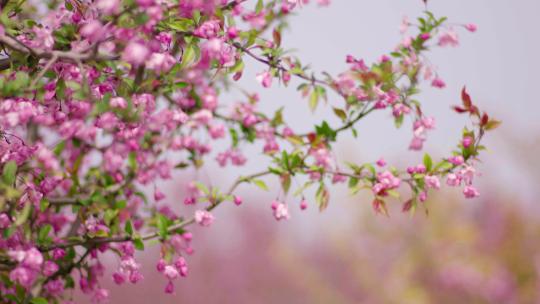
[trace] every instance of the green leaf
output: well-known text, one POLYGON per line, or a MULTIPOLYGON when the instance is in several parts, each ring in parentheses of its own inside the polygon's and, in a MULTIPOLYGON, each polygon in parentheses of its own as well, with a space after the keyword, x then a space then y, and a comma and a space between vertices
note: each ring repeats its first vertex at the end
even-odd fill
POLYGON ((363 167, 367 168, 371 173, 374 178, 377 174, 375 167, 371 164, 364 164, 363 167))
POLYGON ((446 160, 443 160, 437 164, 434 168, 434 171, 436 171, 440 169, 444 171, 451 169, 453 166, 453 164, 452 164, 446 160))
POLYGON ((337 133, 336 131, 332 129, 326 121, 322 121, 324 122, 319 126, 316 126, 316 134, 324 137, 331 141, 334 141, 336 137, 337 133))
POLYGON ((229 130, 233 147, 237 147, 237 146, 239 142, 239 138, 238 133, 235 129, 231 128, 229 130))
POLYGON ((206 195, 209 195, 210 193, 210 192, 206 185, 203 184, 199 182, 195 182, 195 186, 202 192, 206 195))
POLYGON ((49 303, 47 299, 40 297, 36 297, 38 298, 33 298, 30 302, 30 303, 35 304, 47 304, 49 303))
POLYGON ((15 222, 15 226, 19 226, 25 223, 28 218, 29 217, 32 205, 30 202, 27 202, 24 206, 22 211, 21 211, 17 217, 15 222))
POLYGON ((107 209, 105 212, 104 216, 104 220, 107 225, 110 225, 117 216, 118 216, 119 210, 107 209))
POLYGON ((404 115, 401 115, 395 118, 395 127, 399 129, 402 125, 404 120, 404 115))
POLYGON ((170 224, 170 220, 168 218, 161 214, 158 214, 157 217, 157 223, 158 233, 160 237, 164 239, 167 238, 168 234, 168 230, 167 230, 170 224))
POLYGON ((261 180, 253 180, 253 183, 260 188, 266 191, 269 191, 269 189, 265 182, 261 180))
POLYGON ((149 19, 149 16, 145 13, 143 11, 143 13, 135 15, 135 16, 134 20, 136 25, 142 25, 146 23, 149 19))
POLYGON ((433 165, 433 163, 432 159, 430 155, 426 153, 424 156, 423 161, 424 166, 426 167, 426 171, 429 172, 430 172, 433 165))
POLYGON ((358 185, 359 181, 359 179, 354 177, 351 177, 349 180, 348 187, 351 188, 352 188, 358 185))
POLYGON ((281 176, 281 182, 284 193, 287 194, 289 191, 291 184, 291 178, 290 174, 285 174, 281 176))
POLYGON ((127 204, 127 201, 125 200, 119 200, 114 203, 114 208, 118 210, 122 210, 122 209, 126 208, 127 204))
POLYGON ((134 171, 136 171, 138 166, 137 164, 136 153, 134 152, 130 152, 128 156, 128 164, 130 168, 134 171))
POLYGON ((131 220, 128 219, 125 224, 125 225, 124 229, 126 233, 130 236, 134 235, 133 234, 133 228, 131 220))
POLYGON ((65 82, 63 78, 61 78, 57 81, 55 90, 56 94, 56 98, 61 101, 65 99, 65 94, 66 86, 65 82))
POLYGON ((184 32, 188 31, 190 28, 194 26, 194 24, 192 20, 191 19, 181 18, 182 19, 175 20, 166 24, 169 28, 177 31, 184 32))
POLYGON ((495 120, 491 120, 485 125, 485 129, 488 130, 492 130, 498 128, 502 123, 501 121, 495 120))
POLYGON ((13 185, 15 182, 17 169, 17 165, 15 161, 11 161, 7 162, 4 166, 3 171, 3 175, 2 177, 5 184, 9 185, 13 185))
POLYGON ((318 104, 319 98, 319 94, 317 90, 313 90, 311 94, 310 93, 309 102, 309 106, 311 111, 314 112, 316 109, 318 104))
POLYGON ((240 60, 237 60, 234 66, 230 68, 229 69, 229 73, 236 73, 240 72, 244 70, 245 65, 243 61, 244 60, 238 59, 240 60))
POLYGON ((48 208, 50 204, 48 200, 46 199, 42 199, 40 202, 40 211, 43 212, 48 208))
POLYGON ((64 149, 67 141, 63 140, 62 141, 58 143, 55 147, 53 151, 54 153, 57 157, 60 156, 60 155, 64 149))
POLYGON ((173 83, 173 87, 176 89, 181 89, 186 88, 189 84, 186 82, 178 82, 174 84, 173 83))
POLYGON ((140 239, 142 238, 135 238, 133 241, 134 246, 136 249, 141 251, 145 249, 144 244, 142 240, 140 239))
POLYGON ((38 242, 42 243, 43 242, 47 239, 50 231, 51 231, 52 227, 50 224, 45 224, 47 225, 42 226, 40 230, 39 229, 38 238, 38 242))
POLYGON ((256 3, 255 13, 257 14, 261 12, 264 7, 264 3, 263 0, 258 0, 257 5, 256 3))
POLYGON ((187 46, 186 46, 183 53, 181 67, 184 68, 195 61, 197 58, 200 51, 198 47, 195 45, 191 44, 187 46))
POLYGON ((337 108, 334 107, 333 110, 336 116, 337 116, 343 121, 345 121, 347 119, 347 115, 345 111, 341 109, 337 108))
POLYGON ((273 118, 271 122, 272 126, 275 127, 279 126, 283 124, 283 107, 280 107, 275 113, 273 118))
POLYGON ((399 192, 398 192, 395 190, 391 189, 386 191, 390 196, 395 198, 399 198, 400 196, 399 192))

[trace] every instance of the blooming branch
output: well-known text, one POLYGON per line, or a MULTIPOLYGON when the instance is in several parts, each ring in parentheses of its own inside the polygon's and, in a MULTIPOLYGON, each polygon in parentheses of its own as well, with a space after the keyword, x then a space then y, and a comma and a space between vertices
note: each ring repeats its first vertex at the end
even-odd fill
MULTIPOLYGON (((259 0, 251 7, 243 5, 245 0, 223 1, 79 0, 51 2, 43 16, 30 2, 21 7, 12 2, 0 1, 0 44, 3 50, 0 60, 0 228, 0 298, 8 303, 43 303, 69 299, 67 289, 77 288, 97 302, 106 300, 109 292, 100 285, 103 274, 102 253, 109 252, 119 256, 118 269, 112 274, 115 284, 136 283, 143 279, 134 251, 156 242, 161 248, 155 269, 166 277, 165 293, 174 293, 174 281, 188 275, 187 257, 193 253, 191 224, 209 227, 217 219, 212 212, 227 201, 239 206, 245 202, 235 191, 244 183, 270 192, 265 179, 277 178, 281 185, 280 193, 269 205, 276 221, 290 220, 289 205, 285 198, 292 189, 302 211, 311 206, 304 193, 306 189, 316 187, 314 201, 322 212, 331 203, 329 185, 347 182, 352 195, 366 188, 373 196, 372 205, 377 213, 388 213, 386 205, 397 200, 407 212, 423 206, 430 192, 440 188, 442 178, 451 187, 461 187, 466 199, 480 195, 473 183, 485 134, 501 124, 476 106, 464 88, 461 105, 453 110, 470 116, 473 126, 465 128, 456 149, 436 162, 426 153, 422 162, 402 170, 389 166, 383 158, 375 162, 342 164, 331 151, 340 134, 349 130, 356 138, 358 123, 376 111, 388 111, 398 129, 410 118, 412 127, 411 150, 422 150, 429 131, 435 128, 435 119, 424 114, 419 94, 423 81, 440 90, 446 85, 426 56, 430 48, 459 46, 457 30, 428 11, 414 24, 405 19, 401 26, 403 38, 396 48, 371 64, 351 55, 346 56, 347 69, 335 76, 323 72, 320 78, 286 50, 281 34, 290 13, 301 9, 308 1, 259 0), (259 94, 243 91, 243 99, 232 104, 221 93, 242 78, 247 57, 255 60, 261 70, 255 78, 267 90, 278 82, 287 87, 293 77, 300 83, 297 89, 314 112, 332 91, 338 98, 330 111, 342 122, 333 128, 325 119, 305 132, 294 131, 283 115, 287 107, 272 113, 261 110, 259 94), (172 179, 173 171, 204 168, 206 163, 215 161, 221 166, 244 166, 251 157, 243 153, 249 144, 258 148, 267 159, 258 173, 238 177, 227 190, 197 181, 188 184, 182 202, 196 209, 179 212, 165 202, 160 181, 172 179), (218 151, 216 141, 225 141, 227 148, 218 151)), ((472 23, 462 26, 469 33, 478 30, 472 23)), ((328 5, 329 0, 318 0, 320 6, 328 5)))

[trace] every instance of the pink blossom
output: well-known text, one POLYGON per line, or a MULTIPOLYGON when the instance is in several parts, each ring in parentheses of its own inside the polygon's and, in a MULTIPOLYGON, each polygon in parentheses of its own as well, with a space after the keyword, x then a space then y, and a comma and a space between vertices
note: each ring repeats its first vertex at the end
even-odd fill
POLYGON ((178 271, 175 267, 171 265, 168 265, 164 267, 163 273, 169 280, 173 280, 179 277, 180 275, 178 271))
POLYGON ((112 278, 113 276, 113 281, 118 285, 122 285, 126 280, 126 275, 124 273, 117 271, 113 273, 112 278))
POLYGON ((81 27, 80 32, 81 36, 87 39, 90 43, 94 43, 100 40, 101 40, 102 37, 104 33, 104 29, 102 24, 97 20, 92 20, 81 27))
POLYGON ((274 218, 278 221, 283 220, 288 220, 290 217, 289 211, 287 205, 284 204, 276 201, 273 201, 271 206, 273 211, 274 218))
POLYGON ((62 259, 65 255, 66 254, 64 249, 60 248, 57 248, 52 251, 53 259, 58 260, 58 259, 62 259))
POLYGON ((110 104, 112 107, 116 107, 119 108, 124 109, 127 107, 127 103, 125 99, 121 97, 114 97, 110 99, 110 104))
POLYGON ((438 44, 442 47, 449 46, 455 47, 459 45, 459 39, 458 35, 453 29, 449 29, 440 35, 438 44))
POLYGON ((263 148, 264 153, 271 154, 275 153, 279 151, 279 144, 274 140, 267 140, 263 148))
POLYGON ((421 191, 423 192, 420 192, 418 197, 420 202, 425 202, 427 199, 427 192, 425 191, 421 191))
POLYGON ((50 276, 55 273, 59 270, 59 266, 55 263, 51 261, 46 261, 43 268, 43 274, 46 276, 50 276))
POLYGON ((392 112, 393 116, 397 118, 401 116, 401 115, 408 114, 411 112, 411 109, 407 106, 401 103, 398 103, 394 104, 392 112))
POLYGON ((238 28, 232 26, 227 29, 227 37, 230 39, 234 39, 238 37, 239 33, 239 32, 238 28))
POLYGON ((477 190, 477 189, 472 186, 465 186, 464 190, 463 188, 463 193, 465 196, 465 197, 469 199, 478 197, 480 194, 477 190))
POLYGON ((461 180, 462 180, 460 176, 456 174, 452 173, 450 173, 449 175, 448 173, 446 184, 447 182, 447 185, 455 187, 455 186, 459 186, 461 184, 461 180))
POLYGON ((164 292, 168 294, 173 294, 174 292, 174 284, 170 281, 169 281, 166 286, 164 292))
POLYGON ((475 24, 469 23, 470 24, 466 24, 465 27, 468 31, 472 32, 476 32, 477 30, 477 26, 475 24))
POLYGON ((140 7, 147 8, 154 5, 155 4, 155 0, 136 0, 136 2, 140 7))
POLYGON ((195 213, 195 221, 200 225, 204 227, 206 227, 210 226, 213 222, 215 218, 211 213, 205 210, 197 210, 195 213))
POLYGON ((273 76, 272 75, 269 71, 265 71, 258 74, 257 73, 256 79, 263 87, 267 88, 271 87, 272 83, 273 76))
POLYGON ((302 199, 301 203, 300 201, 300 209, 303 210, 307 209, 308 205, 307 201, 305 199, 302 199))
POLYGON ((100 303, 108 301, 109 297, 109 292, 107 289, 101 288, 99 288, 94 292, 93 301, 100 303))
POLYGON ((8 227, 9 227, 10 223, 11 225, 11 220, 9 216, 5 213, 1 213, 0 216, 0 229, 4 229, 8 227))
POLYGON ((159 189, 155 188, 154 193, 154 200, 156 201, 160 201, 164 199, 165 198, 165 194, 162 193, 159 189))
POLYGON ((147 59, 150 54, 150 52, 146 46, 138 42, 130 41, 126 47, 122 55, 122 60, 123 60, 133 65, 138 66, 144 63, 147 59))
POLYGON ((43 256, 39 250, 33 247, 34 248, 31 248, 25 252, 25 256, 23 261, 23 265, 32 269, 36 270, 40 268, 43 263, 44 259, 43 256))
POLYGON ((421 39, 423 40, 427 40, 431 38, 431 37, 430 33, 422 33, 420 36, 421 39))
POLYGON ((47 50, 52 50, 52 49, 54 45, 54 39, 52 34, 52 30, 46 27, 41 27, 33 26, 32 30, 37 38, 31 43, 33 47, 42 48, 40 49, 47 50))
POLYGON ((208 39, 216 38, 220 30, 220 26, 217 20, 211 20, 205 22, 198 28, 194 31, 194 34, 200 37, 208 39))
POLYGON ((52 151, 42 144, 38 144, 37 147, 36 155, 38 160, 42 163, 44 167, 50 170, 55 171, 59 170, 60 166, 60 165, 58 161, 52 151))
POLYGON ((453 156, 448 159, 448 161, 452 164, 456 166, 458 166, 464 163, 464 159, 463 156, 459 155, 455 156, 453 156))
POLYGON ((372 188, 373 192, 377 195, 385 196, 387 190, 391 190, 396 188, 400 186, 401 182, 401 180, 397 177, 393 175, 390 171, 385 171, 377 174, 377 181, 372 188))
POLYGON ((333 174, 332 179, 332 183, 335 184, 340 183, 344 183, 347 179, 348 178, 344 175, 340 174, 333 174))
POLYGON ((446 87, 446 84, 441 78, 437 77, 435 78, 434 78, 431 84, 432 86, 437 88, 441 88, 441 89, 446 87))
POLYGON ((156 270, 159 272, 163 272, 165 269, 166 264, 165 260, 161 259, 160 259, 156 265, 156 270))
POLYGON ((61 296, 63 294, 64 290, 64 282, 62 279, 58 278, 59 279, 52 280, 48 282, 44 285, 44 289, 48 295, 55 297, 61 296))
POLYGON ((436 176, 430 175, 426 175, 424 178, 425 183, 427 187, 435 189, 440 189, 440 182, 438 177, 436 176))
POLYGON ((104 13, 107 14, 111 14, 109 15, 115 14, 119 12, 120 2, 120 0, 98 0, 95 5, 100 10, 104 13))
POLYGON ((9 277, 10 280, 17 283, 26 288, 30 288, 32 285, 36 277, 36 273, 32 270, 23 266, 18 266, 10 272, 9 277))
POLYGON ((417 151, 422 149, 423 148, 423 144, 425 140, 426 139, 416 136, 414 136, 409 145, 409 149, 411 150, 415 150, 417 151))
POLYGON ((146 63, 146 67, 153 70, 157 73, 161 73, 169 71, 176 62, 175 58, 170 55, 171 54, 165 53, 152 53, 152 54, 146 63))
POLYGON ((474 141, 472 137, 468 136, 465 136, 462 141, 463 146, 464 148, 468 148, 472 145, 473 141, 474 141))
POLYGON ((225 126, 222 124, 210 124, 209 129, 208 127, 210 136, 214 139, 223 138, 225 135, 225 126))

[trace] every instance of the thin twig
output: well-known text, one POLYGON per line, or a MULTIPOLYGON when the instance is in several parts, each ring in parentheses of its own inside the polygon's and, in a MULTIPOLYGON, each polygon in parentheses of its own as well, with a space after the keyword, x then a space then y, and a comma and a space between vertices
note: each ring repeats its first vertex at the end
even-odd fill
POLYGON ((30 87, 32 88, 36 88, 35 87, 39 81, 51 67, 58 59, 59 58, 55 55, 52 55, 54 56, 50 59, 39 73, 32 82, 30 87))

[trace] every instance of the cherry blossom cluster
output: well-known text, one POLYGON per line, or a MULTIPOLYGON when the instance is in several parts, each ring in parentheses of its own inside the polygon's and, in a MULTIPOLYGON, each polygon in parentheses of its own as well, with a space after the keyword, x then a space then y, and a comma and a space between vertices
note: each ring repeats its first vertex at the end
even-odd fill
MULTIPOLYGON (((106 271, 101 258, 111 252, 119 258, 111 279, 117 284, 138 284, 143 278, 135 253, 149 240, 158 240, 161 248, 155 269, 166 278, 165 293, 173 293, 178 279, 188 275, 187 257, 193 253, 190 224, 208 227, 216 220, 211 210, 228 201, 240 206, 245 201, 235 192, 240 185, 250 184, 268 191, 265 178, 276 177, 281 183, 280 195, 269 205, 277 221, 289 219, 288 194, 293 186, 302 211, 312 201, 304 194, 309 187, 317 188, 313 200, 322 211, 330 202, 329 184, 348 183, 352 195, 366 188, 373 196, 373 209, 387 214, 386 204, 392 200, 402 202, 404 212, 425 206, 429 191, 439 189, 444 178, 448 186, 461 187, 465 197, 474 198, 480 194, 473 184, 483 135, 500 124, 478 108, 464 88, 457 112, 471 116, 472 125, 466 127, 455 151, 437 161, 425 153, 422 163, 400 170, 381 160, 369 164, 340 163, 331 149, 343 131, 357 136, 357 123, 373 112, 388 111, 397 128, 409 118, 412 128, 411 150, 422 150, 436 119, 424 114, 418 97, 423 81, 440 90, 446 85, 426 56, 431 48, 459 46, 458 26, 446 26, 446 18, 438 18, 428 11, 414 22, 404 18, 400 29, 404 37, 394 50, 370 64, 354 55, 343 56, 347 68, 336 77, 323 72, 321 77, 284 48, 281 35, 291 13, 301 10, 308 0, 69 0, 61 1, 0 1, 0 173, 0 299, 7 303, 73 303, 72 289, 79 289, 95 302, 107 301, 110 292, 102 286, 106 271), (284 119, 284 107, 272 114, 260 110, 262 101, 257 93, 243 91, 244 99, 231 101, 222 93, 237 86, 232 84, 242 79, 246 61, 259 65, 256 79, 263 89, 294 84, 313 112, 324 99, 342 124, 334 127, 326 121, 316 122, 311 130, 293 130, 284 119), (227 189, 198 181, 189 184, 184 197, 173 199, 193 207, 191 213, 180 213, 175 206, 165 204, 161 181, 172 179, 173 173, 180 170, 202 170, 209 161, 223 166, 247 166, 250 156, 242 153, 248 144, 257 147, 268 160, 257 173, 238 177, 227 189), (216 148, 215 142, 222 141, 228 148, 216 148)), ((463 31, 476 32, 476 25, 464 24, 463 31)), ((327 6, 330 0, 317 0, 316 5, 327 6)))

